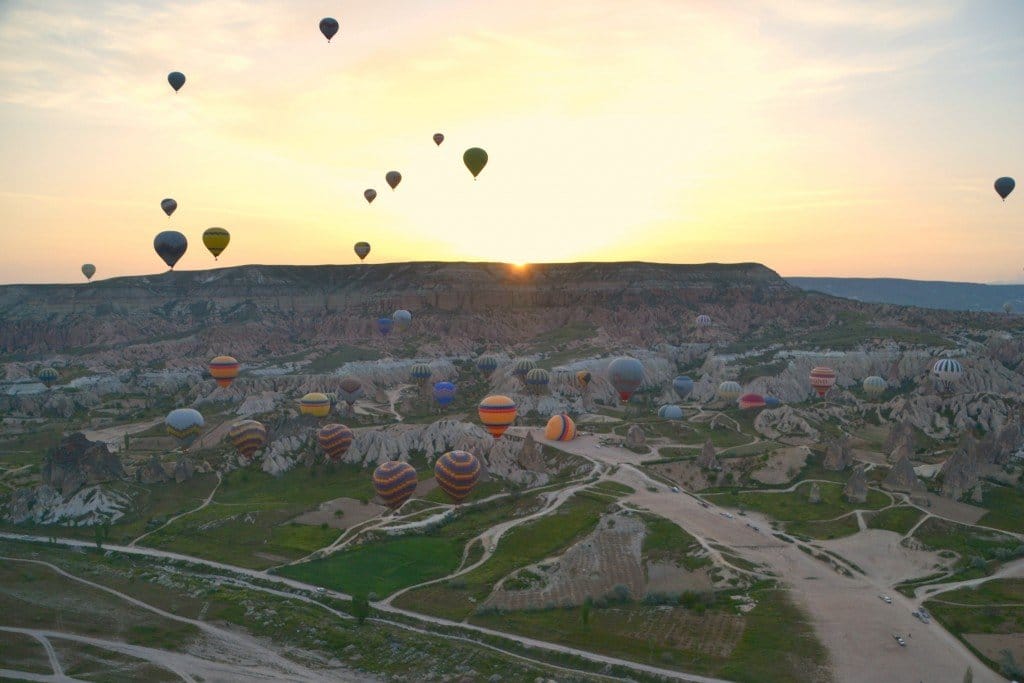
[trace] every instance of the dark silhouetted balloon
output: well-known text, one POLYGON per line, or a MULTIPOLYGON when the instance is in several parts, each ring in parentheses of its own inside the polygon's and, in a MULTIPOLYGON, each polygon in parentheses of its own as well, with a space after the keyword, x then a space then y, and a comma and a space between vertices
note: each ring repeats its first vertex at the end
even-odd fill
POLYGON ((186 78, 184 74, 180 72, 175 71, 168 74, 167 80, 176 93, 185 84, 186 78))
POLYGON ((393 191, 403 179, 400 173, 396 171, 389 171, 385 177, 387 183, 393 191))
POLYGON ((433 141, 434 141, 436 145, 440 146, 444 140, 444 135, 440 133, 435 133, 433 136, 433 141))
POLYGON ((463 158, 464 163, 475 179, 486 165, 488 161, 488 155, 486 151, 477 147, 467 149, 464 153, 463 158))
POLYGON ((325 17, 319 23, 319 28, 322 34, 327 38, 328 42, 336 35, 339 29, 339 23, 336 19, 329 17, 325 17))
POLYGON ((186 252, 188 244, 187 239, 182 233, 175 231, 163 231, 156 236, 154 240, 154 249, 164 262, 172 269, 174 266, 186 252))
POLYGON ((364 190, 364 197, 368 203, 372 203, 377 195, 377 193, 373 188, 364 190))
POLYGON ((1015 187, 1015 182, 1013 178, 1009 177, 1000 177, 995 181, 994 186, 996 191, 1005 202, 1006 197, 1012 192, 1015 187))
POLYGON ((359 242, 354 245, 354 250, 357 255, 362 262, 370 252, 371 248, 369 243, 365 242, 359 242))
POLYGON ((87 263, 82 265, 81 270, 84 276, 90 281, 96 271, 96 267, 91 263, 87 263))
POLYGON ((160 205, 165 214, 169 217, 173 214, 177 207, 177 202, 172 198, 166 198, 161 201, 160 205))

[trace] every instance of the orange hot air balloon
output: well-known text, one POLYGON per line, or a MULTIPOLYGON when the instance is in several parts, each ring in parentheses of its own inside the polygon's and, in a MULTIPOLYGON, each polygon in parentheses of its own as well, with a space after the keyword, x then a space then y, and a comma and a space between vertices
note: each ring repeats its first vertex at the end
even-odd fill
POLYGON ((328 456, 332 460, 336 461, 347 452, 352 442, 354 436, 352 431, 345 425, 335 423, 326 425, 319 430, 317 434, 318 443, 328 456))
POLYGON ((478 414, 483 425, 493 437, 500 438, 510 425, 514 423, 517 413, 515 402, 509 397, 501 395, 491 395, 482 400, 478 408, 478 414))
POLYGON ((229 438, 236 450, 246 458, 251 460, 256 452, 266 444, 267 438, 267 431, 265 426, 260 422, 253 420, 244 420, 232 425, 229 434, 229 438))
POLYGON ((836 383, 836 372, 831 368, 822 366, 811 369, 810 376, 810 383, 812 387, 822 399, 836 383))
POLYGON ((211 375, 216 381, 218 385, 225 388, 230 386, 239 373, 240 364, 236 359, 230 356, 223 355, 215 357, 211 360, 208 367, 211 375))
POLYGON ((373 483, 376 493, 390 509, 397 509, 408 500, 415 491, 418 483, 416 470, 409 463, 398 461, 389 461, 378 466, 373 473, 373 483))
POLYGON ((575 438, 576 434, 576 427, 572 419, 566 413, 552 416, 548 422, 545 429, 545 438, 554 441, 569 441, 575 438))
POLYGON ((479 478, 481 467, 479 460, 472 453, 456 450, 444 454, 435 461, 435 479, 438 485, 455 503, 459 503, 467 497, 475 486, 479 478))

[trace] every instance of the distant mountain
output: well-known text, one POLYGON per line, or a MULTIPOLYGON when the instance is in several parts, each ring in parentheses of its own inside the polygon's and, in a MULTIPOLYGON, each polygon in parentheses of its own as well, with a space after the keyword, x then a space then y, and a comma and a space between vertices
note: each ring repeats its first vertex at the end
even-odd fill
POLYGON ((1002 312, 1004 304, 1010 303, 1015 311, 1024 313, 1024 285, 993 285, 970 283, 935 281, 925 281, 891 278, 844 278, 788 277, 787 281, 802 289, 867 302, 884 303, 950 310, 1002 312))

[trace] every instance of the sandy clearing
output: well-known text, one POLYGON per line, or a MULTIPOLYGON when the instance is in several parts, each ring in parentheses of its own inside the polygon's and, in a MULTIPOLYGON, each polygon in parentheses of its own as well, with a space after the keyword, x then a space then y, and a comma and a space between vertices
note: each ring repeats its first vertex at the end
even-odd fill
POLYGON ((857 461, 879 465, 885 465, 887 466, 891 464, 885 455, 879 452, 855 448, 851 448, 851 456, 857 461))
POLYGON ((780 449, 774 454, 770 456, 766 464, 761 468, 753 472, 750 477, 761 483, 776 485, 790 482, 804 466, 809 453, 808 449, 804 447, 789 447, 780 449))
POLYGON ((1019 663, 1024 662, 1024 633, 1012 633, 1010 634, 964 634, 965 639, 991 660, 998 662, 1002 659, 1002 651, 1009 650, 1012 654, 1015 661, 1019 663))
POLYGON ((714 589, 714 583, 707 569, 703 568, 693 571, 689 571, 670 562, 648 562, 646 566, 647 580, 646 589, 647 593, 680 593, 686 591, 710 591, 714 589))
POLYGON ((923 509, 936 515, 967 524, 975 524, 988 512, 983 508, 955 501, 949 498, 932 493, 915 494, 915 498, 919 497, 927 499, 931 505, 923 506, 923 509))
POLYGON ((124 444, 124 436, 145 431, 158 424, 163 422, 163 418, 155 418, 149 421, 109 427, 96 430, 84 430, 83 433, 90 441, 100 441, 106 443, 112 452, 118 452, 124 444))
POLYGON ((321 503, 316 510, 307 512, 292 519, 294 523, 310 525, 319 525, 326 522, 332 528, 345 529, 379 516, 388 509, 372 502, 365 504, 355 499, 343 497, 321 503), (339 517, 334 513, 339 510, 343 513, 339 517))
POLYGON ((866 572, 873 580, 889 586, 914 578, 926 576, 942 570, 936 567, 947 568, 953 560, 943 558, 936 552, 910 549, 901 545, 902 535, 890 531, 878 529, 868 529, 855 534, 835 540, 818 542, 817 544, 837 554, 854 562, 866 572))

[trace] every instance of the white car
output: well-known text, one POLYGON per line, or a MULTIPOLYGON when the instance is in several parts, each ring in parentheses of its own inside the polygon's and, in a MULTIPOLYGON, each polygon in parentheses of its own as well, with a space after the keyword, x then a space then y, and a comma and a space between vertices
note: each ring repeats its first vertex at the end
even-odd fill
POLYGON ((885 602, 886 603, 891 605, 892 603, 892 599, 890 596, 886 595, 879 595, 879 598, 885 602))
POLYGON ((733 519, 734 517, 731 513, 725 512, 721 512, 720 514, 724 517, 728 519, 733 519))
POLYGON ((902 637, 897 634, 893 634, 894 638, 901 647, 905 647, 906 646, 906 642, 902 637))
POLYGON ((679 493, 680 491, 680 490, 678 486, 674 486, 670 489, 674 492, 679 493))

